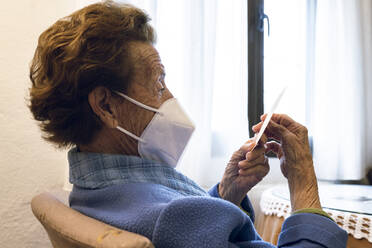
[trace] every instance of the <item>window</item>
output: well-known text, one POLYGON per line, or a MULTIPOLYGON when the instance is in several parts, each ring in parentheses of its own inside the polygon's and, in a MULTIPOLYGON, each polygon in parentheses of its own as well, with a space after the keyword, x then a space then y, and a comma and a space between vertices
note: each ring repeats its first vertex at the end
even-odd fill
MULTIPOLYGON (((256 106, 263 104, 266 113, 274 100, 284 86, 289 86, 281 102, 277 112, 287 113, 297 121, 307 126, 313 142, 314 160, 318 178, 335 181, 341 180, 359 180, 365 176, 367 168, 372 166, 372 160, 367 151, 371 144, 371 132, 367 127, 372 114, 368 102, 372 92, 369 79, 370 73, 366 66, 370 65, 371 47, 371 24, 368 18, 371 14, 370 4, 363 1, 299 0, 265 0, 265 6, 263 11, 263 0, 247 1, 261 7, 256 9, 256 30, 260 23, 260 15, 267 14, 270 20, 270 37, 266 25, 263 33, 257 35, 264 35, 264 63, 260 62, 260 57, 252 62, 260 63, 264 71, 263 75, 264 80, 254 82, 263 84, 262 97, 256 97, 256 106)), ((259 108, 250 120, 258 117, 260 110, 259 108)), ((255 40, 255 36, 248 39, 255 40)))
POLYGON ((263 1, 249 1, 251 10, 250 27, 249 35, 254 36, 249 39, 250 64, 249 66, 250 76, 249 88, 252 92, 249 96, 249 102, 251 114, 249 117, 251 126, 258 122, 261 114, 268 112, 275 99, 284 87, 289 86, 277 110, 278 113, 286 113, 292 117, 297 121, 306 125, 308 124, 307 105, 308 98, 307 91, 307 71, 311 65, 310 55, 307 51, 311 48, 312 33, 311 31, 315 24, 310 17, 314 8, 308 7, 309 1, 305 0, 286 0, 280 1, 270 0, 266 0, 264 4, 263 1), (263 19, 265 14, 269 18, 263 19))
POLYGON ((278 107, 277 113, 286 113, 300 123, 307 125, 308 113, 306 104, 307 98, 306 91, 307 51, 308 41, 312 39, 308 37, 311 33, 307 29, 307 25, 314 25, 314 23, 307 23, 307 17, 309 10, 307 7, 307 0, 285 0, 283 1, 265 0, 265 13, 270 17, 270 35, 264 35, 264 106, 265 112, 268 112, 274 100, 284 87, 288 86, 285 96, 278 107))

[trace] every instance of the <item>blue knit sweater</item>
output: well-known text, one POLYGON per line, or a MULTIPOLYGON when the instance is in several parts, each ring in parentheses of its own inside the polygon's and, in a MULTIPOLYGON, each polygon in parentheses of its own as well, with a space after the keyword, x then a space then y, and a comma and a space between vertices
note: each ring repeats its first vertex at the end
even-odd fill
MULTIPOLYGON (((247 197, 243 200, 242 207, 248 212, 249 216, 233 204, 220 198, 216 185, 207 193, 189 179, 172 168, 153 161, 131 156, 82 153, 73 148, 69 153, 70 173, 70 180, 74 185, 73 190, 70 195, 70 206, 80 212, 86 215, 122 229, 143 235, 150 239, 157 248, 209 247, 213 248, 226 247, 275 247, 263 241, 256 232, 253 223, 253 210, 247 197)), ((328 218, 314 214, 303 213, 294 215, 285 220, 278 242, 278 247, 330 247, 339 248, 346 247, 347 234, 328 218)))

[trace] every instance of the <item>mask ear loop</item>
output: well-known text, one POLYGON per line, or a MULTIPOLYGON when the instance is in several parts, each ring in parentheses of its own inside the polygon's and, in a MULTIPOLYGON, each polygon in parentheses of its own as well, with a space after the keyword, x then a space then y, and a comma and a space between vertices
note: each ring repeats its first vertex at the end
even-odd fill
POLYGON ((146 143, 146 141, 139 137, 126 130, 119 126, 115 127, 122 132, 135 139, 141 142, 146 143))
MULTIPOLYGON (((129 101, 141 107, 150 111, 152 111, 161 115, 164 115, 157 109, 153 108, 135 100, 120 92, 117 91, 113 91, 117 94, 129 101)), ((135 135, 119 126, 115 127, 122 132, 135 139, 143 143, 145 143, 147 142, 143 139, 135 135)))
POLYGON ((117 91, 114 92, 116 93, 127 100, 141 107, 150 111, 158 113, 162 115, 162 113, 157 109, 146 105, 133 99, 122 93, 117 91))

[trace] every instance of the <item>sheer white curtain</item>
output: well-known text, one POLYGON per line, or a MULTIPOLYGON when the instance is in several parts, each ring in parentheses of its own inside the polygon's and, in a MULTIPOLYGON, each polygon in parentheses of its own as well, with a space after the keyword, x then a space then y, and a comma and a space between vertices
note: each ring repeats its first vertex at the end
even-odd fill
MULTIPOLYGON (((200 183, 203 183, 203 166, 209 164, 211 141, 210 137, 211 131, 210 121, 212 117, 213 72, 214 68, 215 42, 215 31, 216 3, 213 1, 204 1, 186 0, 176 1, 156 0, 155 12, 152 16, 158 36, 158 40, 156 46, 159 52, 166 70, 166 84, 171 91, 179 100, 196 125, 196 129, 192 138, 177 168, 200 183)), ((136 5, 135 1, 132 2, 136 5)))
POLYGON ((371 65, 372 49, 371 44, 372 6, 371 1, 357 0, 323 0, 317 2, 316 22, 315 59, 314 81, 312 85, 312 107, 311 116, 312 124, 311 128, 314 139, 314 159, 318 177, 322 179, 335 180, 359 180, 365 175, 365 171, 368 166, 372 166, 372 132, 372 107, 372 85, 371 65))
POLYGON ((367 169, 372 169, 372 68, 372 5, 372 1, 366 0, 362 1, 360 6, 362 18, 362 25, 361 25, 363 32, 363 48, 365 52, 363 54, 364 89, 364 93, 363 95, 365 107, 365 133, 365 148, 364 150, 366 158, 366 162, 365 164, 367 169))
MULTIPOLYGON (((166 83, 173 93, 180 101, 197 126, 196 130, 179 165, 178 169, 202 185, 207 187, 218 181, 222 175, 227 161, 232 152, 248 137, 246 112, 247 93, 246 82, 247 78, 246 21, 246 1, 208 0, 181 0, 175 1, 159 0, 151 1, 153 9, 149 11, 158 34, 158 41, 156 46, 161 56, 166 69, 166 83)), ((133 5, 139 3, 132 0, 133 5)))
POLYGON ((307 53, 306 51, 308 39, 306 17, 308 12, 307 7, 307 0, 265 0, 265 14, 269 15, 270 23, 270 36, 265 29, 264 36, 264 102, 265 112, 269 111, 277 97, 284 87, 288 87, 277 109, 277 113, 286 113, 298 122, 307 125, 306 100, 306 57, 307 53))
MULTIPOLYGON (((247 107, 247 13, 246 0, 231 1, 227 0, 179 0, 175 1, 167 0, 130 0, 128 1, 118 1, 132 4, 145 10, 150 16, 158 37, 156 47, 159 52, 166 70, 166 84, 171 91, 179 100, 196 125, 196 129, 177 169, 193 179, 203 186, 208 187, 220 180, 227 162, 232 152, 236 149, 248 138, 247 107)), ((77 9, 96 1, 84 0, 77 0, 77 9)))

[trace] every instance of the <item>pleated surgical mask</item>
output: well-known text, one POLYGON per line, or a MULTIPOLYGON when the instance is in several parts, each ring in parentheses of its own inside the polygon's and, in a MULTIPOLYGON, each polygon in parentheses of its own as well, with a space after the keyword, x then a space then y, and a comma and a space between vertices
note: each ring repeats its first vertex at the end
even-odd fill
POLYGON ((190 139, 195 128, 194 124, 192 122, 182 108, 176 98, 171 98, 167 100, 161 105, 159 109, 153 108, 135 100, 120 92, 116 92, 117 94, 136 105, 156 113, 143 132, 140 137, 139 137, 117 125, 117 129, 129 136, 137 140, 138 140, 138 152, 141 157, 161 162, 176 168, 178 162, 184 151, 190 139))

